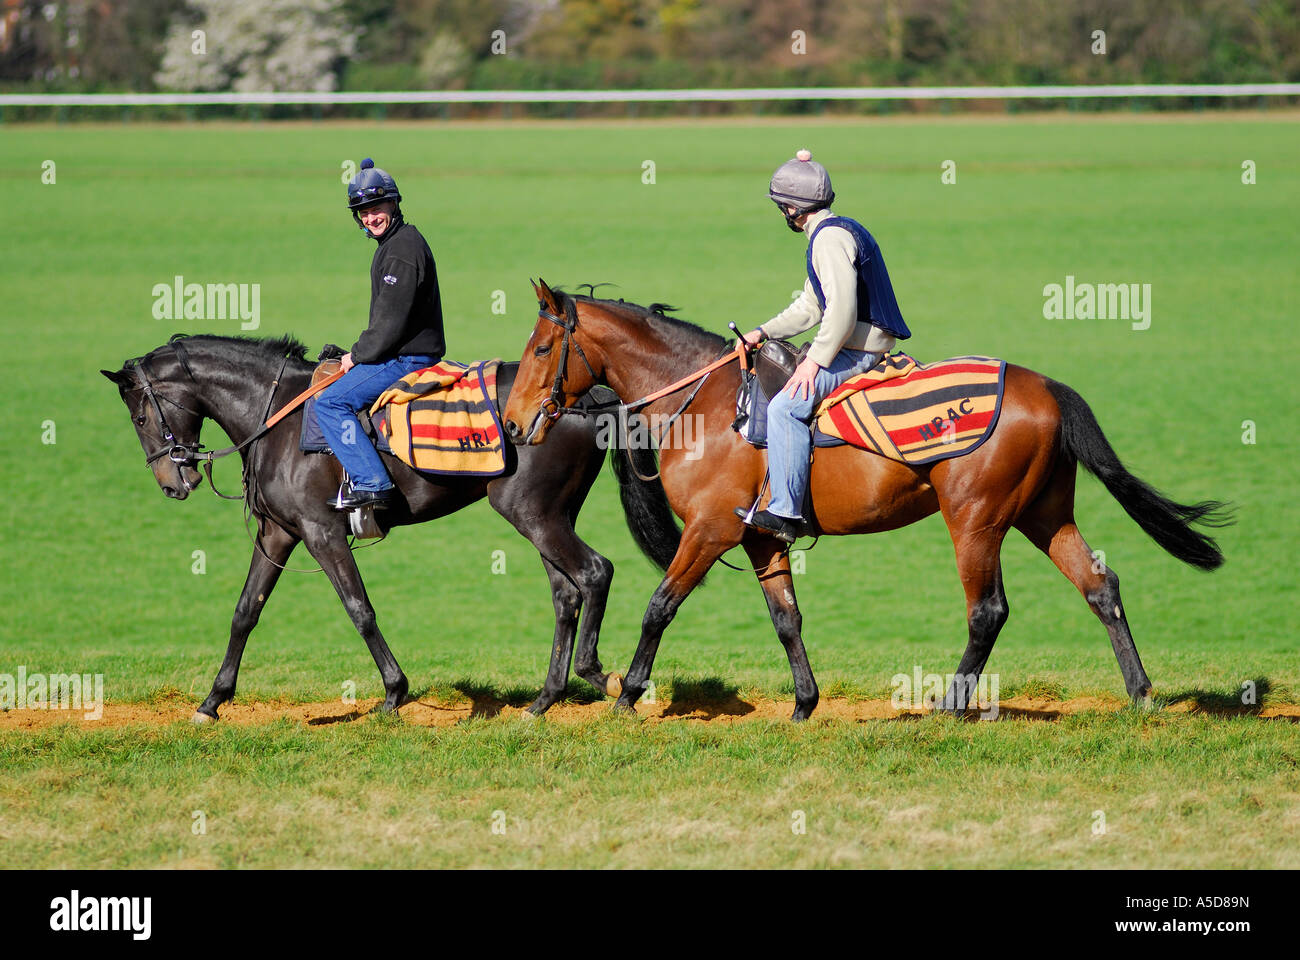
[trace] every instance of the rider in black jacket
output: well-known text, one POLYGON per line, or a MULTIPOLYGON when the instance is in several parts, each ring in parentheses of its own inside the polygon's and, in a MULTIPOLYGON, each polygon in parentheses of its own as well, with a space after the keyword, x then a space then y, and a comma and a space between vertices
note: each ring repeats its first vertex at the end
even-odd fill
POLYGON ((393 383, 412 372, 435 364, 446 352, 436 266, 430 248, 416 227, 403 220, 399 204, 401 197, 394 179, 367 158, 348 186, 348 204, 359 227, 378 244, 371 265, 371 298, 369 324, 341 361, 346 374, 319 394, 316 407, 322 432, 351 478, 351 494, 328 503, 346 511, 364 505, 386 506, 396 494, 390 477, 355 414, 368 407, 393 383))

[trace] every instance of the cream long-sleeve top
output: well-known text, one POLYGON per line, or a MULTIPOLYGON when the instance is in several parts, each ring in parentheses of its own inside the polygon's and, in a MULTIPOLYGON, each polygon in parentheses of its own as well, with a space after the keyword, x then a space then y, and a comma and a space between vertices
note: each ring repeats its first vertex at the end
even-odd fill
MULTIPOLYGON (((819 305, 810 280, 806 279, 801 293, 788 308, 760 325, 766 337, 787 338, 809 330, 820 322, 821 326, 809 350, 808 357, 824 368, 844 348, 874 352, 888 352, 894 348, 897 339, 872 323, 858 320, 858 274, 854 264, 857 253, 856 240, 848 230, 833 224, 820 231, 812 244, 812 266, 821 284, 825 302, 824 311, 819 305)), ((803 231, 810 237, 821 222, 835 214, 829 210, 820 210, 808 217, 803 231)))

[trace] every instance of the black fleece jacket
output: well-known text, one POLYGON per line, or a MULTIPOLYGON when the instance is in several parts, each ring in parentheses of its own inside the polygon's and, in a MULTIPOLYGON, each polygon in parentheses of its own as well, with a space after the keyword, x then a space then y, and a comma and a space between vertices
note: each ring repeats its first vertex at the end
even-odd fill
POLYGON ((428 355, 441 360, 446 350, 439 288, 435 263, 428 244, 415 226, 405 222, 398 213, 389 228, 379 240, 371 265, 372 292, 368 327, 350 349, 354 363, 380 363, 402 355, 428 355))

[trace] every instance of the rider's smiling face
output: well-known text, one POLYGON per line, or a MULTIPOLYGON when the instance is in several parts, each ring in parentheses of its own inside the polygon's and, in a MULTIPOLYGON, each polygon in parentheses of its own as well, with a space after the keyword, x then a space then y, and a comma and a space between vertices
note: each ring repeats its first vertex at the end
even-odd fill
POLYGON ((394 208, 394 204, 389 200, 367 207, 358 211, 359 219, 370 235, 377 238, 383 235, 391 224, 394 208))

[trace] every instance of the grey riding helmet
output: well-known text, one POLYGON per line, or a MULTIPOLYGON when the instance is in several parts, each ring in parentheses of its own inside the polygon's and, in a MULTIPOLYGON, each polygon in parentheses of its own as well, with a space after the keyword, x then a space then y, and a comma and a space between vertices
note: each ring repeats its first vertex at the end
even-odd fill
POLYGON ((801 148, 795 157, 781 165, 772 176, 768 195, 784 213, 785 206, 793 206, 800 214, 828 207, 835 198, 828 172, 823 165, 813 160, 810 151, 801 148))

